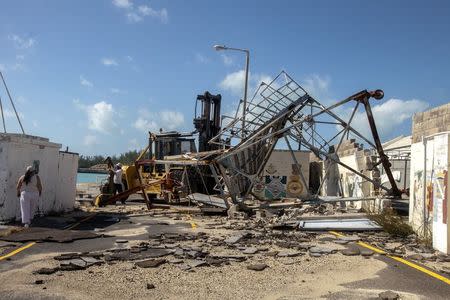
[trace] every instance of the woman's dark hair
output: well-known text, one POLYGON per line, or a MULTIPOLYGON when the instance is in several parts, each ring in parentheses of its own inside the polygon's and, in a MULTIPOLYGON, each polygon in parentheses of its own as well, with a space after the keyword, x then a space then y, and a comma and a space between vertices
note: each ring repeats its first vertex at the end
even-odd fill
POLYGON ((32 170, 27 170, 24 177, 24 181, 26 185, 30 182, 31 179, 34 174, 34 171, 32 170))

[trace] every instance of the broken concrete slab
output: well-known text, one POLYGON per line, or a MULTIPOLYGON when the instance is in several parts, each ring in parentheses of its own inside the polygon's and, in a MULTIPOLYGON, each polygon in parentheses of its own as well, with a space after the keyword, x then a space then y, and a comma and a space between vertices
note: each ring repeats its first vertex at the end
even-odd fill
POLYGON ((49 275, 50 275, 58 271, 60 269, 57 267, 51 268, 47 268, 43 267, 45 268, 41 268, 33 272, 34 274, 49 275))
POLYGON ((362 248, 361 247, 360 252, 361 255, 366 257, 374 255, 374 251, 371 250, 366 248, 362 248))
POLYGON ((255 271, 262 271, 268 267, 268 265, 262 263, 260 264, 255 264, 249 265, 248 264, 247 269, 255 271))
POLYGON ((63 230, 46 228, 36 227, 31 227, 26 230, 20 232, 16 232, 4 237, 0 237, 0 240, 12 242, 25 242, 36 241, 55 242, 62 243, 71 242, 75 240, 86 239, 90 239, 102 237, 103 236, 89 231, 63 230))
POLYGON ((346 246, 348 247, 347 248, 342 250, 341 251, 342 254, 348 256, 353 256, 360 255, 360 250, 358 246, 351 244, 346 246))
POLYGON ((154 268, 158 267, 163 264, 167 262, 165 259, 151 259, 147 260, 141 261, 135 263, 136 266, 143 268, 154 268))
POLYGON ((103 262, 103 260, 97 259, 93 257, 86 256, 82 256, 80 257, 84 262, 85 260, 86 264, 88 267, 94 265, 101 265, 103 262))
POLYGON ((247 247, 249 248, 245 248, 242 252, 244 254, 254 254, 258 252, 258 249, 254 247, 247 247))
POLYGON ((315 246, 310 248, 309 247, 309 252, 311 253, 328 254, 334 253, 338 251, 337 249, 323 247, 315 246))
POLYGON ((202 260, 192 260, 188 262, 188 265, 192 268, 200 267, 205 266, 207 265, 206 261, 202 260))
POLYGON ((208 265, 215 266, 220 266, 228 263, 228 260, 223 258, 219 258, 210 256, 207 256, 205 260, 208 265))
POLYGON ((400 299, 400 298, 399 294, 389 290, 384 292, 383 292, 379 294, 379 299, 386 300, 395 300, 400 299))
POLYGON ((303 255, 303 253, 299 251, 281 251, 279 252, 278 252, 277 256, 280 257, 295 257, 301 255, 303 255))
POLYGON ((225 240, 224 242, 228 244, 235 244, 239 242, 245 238, 251 236, 251 233, 247 232, 241 232, 230 236, 226 239, 225 240))

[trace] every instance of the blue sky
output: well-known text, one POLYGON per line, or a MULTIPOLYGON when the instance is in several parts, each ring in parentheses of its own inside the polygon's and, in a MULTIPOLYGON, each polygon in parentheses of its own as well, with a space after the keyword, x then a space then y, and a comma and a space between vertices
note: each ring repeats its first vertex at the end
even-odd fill
MULTIPOLYGON (((251 88, 261 79, 274 78, 282 69, 286 71, 321 101, 330 103, 363 89, 384 89, 384 101, 373 103, 383 141, 411 131, 410 117, 415 112, 446 103, 450 100, 450 4, 446 1, 179 1, 110 0, 98 1, 3 1, 0 12, 0 65, 22 117, 26 133, 47 137, 82 154, 114 154, 141 147, 146 143, 148 130, 163 129, 192 130, 195 98, 206 90, 223 95, 223 113, 231 112, 241 94, 244 56, 240 53, 214 51, 211 45, 220 44, 251 49, 251 88)), ((0 92, 7 115, 7 131, 19 131, 3 88, 0 92)))

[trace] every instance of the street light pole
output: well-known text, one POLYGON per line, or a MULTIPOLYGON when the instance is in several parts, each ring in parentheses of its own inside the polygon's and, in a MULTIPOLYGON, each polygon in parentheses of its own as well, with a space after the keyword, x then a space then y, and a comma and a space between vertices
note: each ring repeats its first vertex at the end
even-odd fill
POLYGON ((243 106, 242 125, 242 137, 244 138, 246 134, 245 133, 245 119, 247 103, 247 95, 248 85, 249 65, 249 51, 247 50, 245 50, 246 56, 246 60, 245 77, 244 96, 243 102, 243 106))
POLYGON ((242 138, 246 137, 245 136, 245 119, 247 104, 248 81, 249 71, 249 59, 250 53, 248 49, 244 49, 228 47, 223 45, 215 45, 214 48, 217 51, 227 50, 231 50, 243 52, 246 54, 246 63, 245 72, 244 93, 243 101, 242 122, 242 138))

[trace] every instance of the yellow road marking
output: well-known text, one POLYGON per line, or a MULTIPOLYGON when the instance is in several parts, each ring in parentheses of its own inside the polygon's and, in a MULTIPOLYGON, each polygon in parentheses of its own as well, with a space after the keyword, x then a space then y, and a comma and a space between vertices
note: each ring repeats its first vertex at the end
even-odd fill
MULTIPOLYGON (((450 279, 443 276, 439 274, 429 270, 421 266, 402 258, 395 256, 389 255, 385 255, 388 257, 415 269, 422 272, 443 282, 450 285, 450 279)), ((357 242, 357 244, 380 254, 386 254, 386 252, 363 242, 357 242)), ((345 235, 339 233, 334 231, 329 231, 330 233, 335 235, 339 237, 344 237, 345 235)))
POLYGON ((190 221, 191 220, 189 223, 191 224, 191 227, 193 230, 197 228, 197 224, 196 223, 192 221, 192 218, 191 215, 188 214, 187 217, 190 221))
POLYGON ((31 242, 26 245, 15 250, 5 255, 0 257, 0 261, 8 258, 15 255, 16 254, 33 246, 37 242, 31 242))
MULTIPOLYGON (((0 256, 0 261, 13 256, 31 247, 37 243, 35 242, 31 242, 26 245, 14 250, 7 254, 3 256, 0 256)), ((74 228, 81 224, 81 223, 90 219, 94 217, 97 214, 92 214, 94 215, 89 216, 74 224, 67 228, 64 228, 64 230, 69 230, 74 228)))

